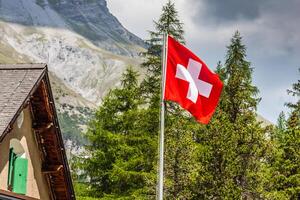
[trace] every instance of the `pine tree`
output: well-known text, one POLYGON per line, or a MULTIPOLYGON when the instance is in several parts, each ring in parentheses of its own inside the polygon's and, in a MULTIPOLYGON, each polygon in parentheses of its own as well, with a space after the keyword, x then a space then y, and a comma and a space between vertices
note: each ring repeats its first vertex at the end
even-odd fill
POLYGON ((153 134, 149 135, 144 130, 142 118, 144 110, 139 108, 142 102, 139 94, 139 87, 137 79, 137 73, 129 68, 123 75, 121 88, 111 90, 104 99, 102 104, 96 114, 95 118, 90 125, 87 133, 90 143, 87 147, 87 154, 89 157, 85 159, 84 170, 90 179, 89 183, 93 196, 112 198, 149 199, 147 195, 148 191, 147 187, 149 180, 154 180, 154 173, 152 156, 156 153, 156 141, 153 141, 153 134))
MULTIPOLYGON (((174 103, 169 102, 165 103, 167 108, 165 124, 165 186, 164 188, 166 199, 189 199, 191 195, 190 187, 192 175, 192 172, 195 168, 195 161, 194 157, 195 145, 193 138, 192 126, 196 123, 174 103)), ((158 21, 154 23, 155 27, 155 31, 150 31, 149 49, 145 54, 146 61, 142 64, 147 70, 147 75, 145 79, 142 83, 142 93, 145 98, 148 105, 149 119, 152 127, 151 131, 158 133, 159 123, 159 119, 161 80, 162 59, 161 54, 163 33, 166 33, 170 35, 180 42, 184 43, 183 32, 183 25, 180 21, 174 3, 168 1, 164 7, 163 5, 162 13, 158 21)))
POLYGON ((287 124, 285 115, 283 111, 279 114, 277 121, 277 124, 274 130, 273 129, 274 134, 272 136, 275 138, 271 138, 274 140, 281 141, 283 140, 283 136, 285 129, 286 131, 287 124))
POLYGON ((266 197, 269 199, 280 199, 293 200, 300 199, 300 153, 300 101, 299 99, 300 95, 300 79, 298 82, 293 84, 292 90, 288 90, 288 93, 298 98, 298 101, 295 103, 288 103, 286 104, 291 110, 287 120, 283 120, 282 116, 278 119, 284 123, 280 123, 279 123, 275 131, 274 130, 275 136, 273 142, 275 147, 273 151, 272 159, 270 159, 269 164, 269 173, 270 179, 267 184, 266 197), (280 131, 280 135, 278 134, 278 130, 280 131), (284 124, 284 126, 280 125, 284 124))
POLYGON ((250 196, 255 196, 257 187, 260 183, 256 174, 260 166, 260 160, 264 146, 265 138, 265 133, 261 128, 259 124, 256 120, 256 110, 259 99, 256 97, 258 93, 258 89, 252 85, 252 69, 249 62, 246 59, 246 48, 241 42, 241 37, 238 31, 236 32, 232 39, 230 46, 228 48, 227 58, 225 64, 225 73, 227 76, 225 89, 225 93, 229 101, 224 107, 224 111, 228 113, 230 122, 233 123, 233 128, 236 138, 236 147, 237 155, 235 161, 238 165, 240 167, 235 170, 235 182, 241 189, 241 195, 245 197, 250 196))
POLYGON ((286 121, 284 112, 282 111, 279 115, 279 116, 277 120, 277 126, 280 131, 284 131, 286 128, 286 121))
POLYGON ((141 65, 147 69, 147 74, 145 79, 142 84, 142 88, 144 91, 144 95, 146 95, 146 99, 148 97, 150 104, 158 108, 159 107, 160 93, 161 74, 162 64, 162 58, 161 56, 162 52, 163 38, 163 34, 166 33, 172 36, 180 42, 184 42, 183 35, 184 34, 183 25, 178 18, 178 13, 175 8, 175 4, 169 0, 166 5, 162 9, 162 13, 158 21, 154 21, 155 31, 150 31, 150 39, 146 42, 148 42, 148 47, 147 52, 144 54, 145 58, 145 62, 141 65))
MULTIPOLYGON (((295 103, 287 103, 286 105, 291 109, 291 113, 287 122, 287 124, 288 128, 293 129, 298 129, 299 131, 300 123, 300 87, 300 80, 298 80, 298 82, 293 84, 291 90, 287 90, 288 94, 293 95, 291 96, 297 97, 298 101, 295 103)), ((300 74, 300 67, 299 69, 298 68, 300 74)))
POLYGON ((258 198, 261 182, 259 175, 259 171, 261 165, 260 161, 263 155, 265 144, 265 131, 256 120, 256 108, 259 101, 256 97, 258 93, 258 89, 252 85, 252 69, 249 62, 246 59, 246 48, 242 43, 240 33, 236 32, 231 40, 231 44, 227 48, 227 54, 224 66, 218 64, 217 71, 224 83, 224 87, 219 106, 214 116, 209 125, 202 127, 197 135, 200 150, 199 155, 199 160, 201 165, 196 183, 196 187, 201 189, 196 191, 197 195, 196 199, 239 199, 258 198))

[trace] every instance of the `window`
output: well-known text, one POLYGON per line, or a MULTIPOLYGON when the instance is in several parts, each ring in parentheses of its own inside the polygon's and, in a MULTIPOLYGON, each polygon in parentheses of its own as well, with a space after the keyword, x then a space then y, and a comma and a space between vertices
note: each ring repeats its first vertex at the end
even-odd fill
POLYGON ((25 152, 19 140, 13 139, 12 139, 10 143, 9 160, 8 182, 8 189, 13 192, 20 194, 26 194, 27 186, 27 180, 28 164, 28 160, 25 156, 25 152))

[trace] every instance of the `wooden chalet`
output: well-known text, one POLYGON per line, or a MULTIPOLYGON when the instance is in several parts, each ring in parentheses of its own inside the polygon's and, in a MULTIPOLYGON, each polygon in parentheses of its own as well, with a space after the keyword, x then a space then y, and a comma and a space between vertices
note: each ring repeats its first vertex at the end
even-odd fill
POLYGON ((21 64, 13 65, 9 64, 5 65, 0 65, 0 200, 14 200, 18 199, 27 200, 33 200, 37 199, 46 200, 71 200, 75 199, 70 172, 60 129, 48 76, 47 66, 44 64, 21 64))

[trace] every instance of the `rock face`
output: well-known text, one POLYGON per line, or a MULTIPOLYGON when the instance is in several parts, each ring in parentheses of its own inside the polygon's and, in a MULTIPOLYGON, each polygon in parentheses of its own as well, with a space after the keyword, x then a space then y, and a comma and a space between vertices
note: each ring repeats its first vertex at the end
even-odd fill
POLYGON ((140 70, 139 65, 140 61, 138 54, 144 50, 144 44, 142 40, 124 28, 120 23, 109 11, 104 0, 0 0, 0 63, 40 62, 47 63, 51 73, 52 83, 57 106, 59 111, 62 126, 66 127, 62 131, 70 130, 70 135, 74 135, 74 131, 80 132, 80 128, 84 127, 87 120, 83 118, 90 116, 94 108, 100 103, 102 98, 110 88, 118 86, 122 72, 130 65, 140 70), (80 126, 77 130, 76 126, 80 126), (71 125, 73 128, 69 129, 71 125))
POLYGON ((80 94, 88 100, 96 104, 100 102, 103 95, 109 88, 117 85, 120 76, 124 70, 128 65, 137 65, 139 61, 136 56, 143 50, 143 41, 125 29, 120 23, 108 10, 105 0, 16 0, 0 0, 0 38, 3 45, 15 50, 19 55, 23 55, 33 62, 44 62, 48 64, 51 71, 71 89, 80 94))
POLYGON ((73 30, 94 42, 96 45, 113 52, 124 55, 129 55, 136 56, 135 52, 130 50, 131 48, 134 49, 134 45, 144 46, 143 41, 131 33, 126 30, 120 23, 109 11, 105 0, 61 0, 54 3, 52 1, 52 5, 57 12, 66 20, 73 30))
POLYGON ((117 19, 108 11, 106 0, 0 0, 0 19, 7 22, 17 23, 27 26, 32 26, 36 27, 41 26, 68 29, 73 31, 83 36, 91 41, 96 45, 104 49, 118 54, 130 56, 136 56, 137 52, 139 46, 145 46, 142 40, 124 28, 117 19))

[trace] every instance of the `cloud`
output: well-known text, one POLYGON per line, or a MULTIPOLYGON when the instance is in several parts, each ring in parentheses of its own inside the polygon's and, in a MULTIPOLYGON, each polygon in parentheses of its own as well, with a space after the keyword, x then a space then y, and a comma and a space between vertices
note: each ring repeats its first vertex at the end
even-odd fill
POLYGON ((264 1, 258 0, 209 0, 204 0, 204 4, 205 4, 207 9, 207 13, 214 18, 216 22, 233 21, 235 21, 239 19, 243 19, 252 20, 256 18, 260 15, 260 6, 262 2, 266 2, 267 0, 264 1))
MULTIPOLYGON (((275 122, 281 110, 288 111, 284 104, 286 101, 290 101, 285 89, 291 88, 291 84, 295 82, 299 79, 298 69, 300 66, 300 25, 300 0, 190 0, 173 0, 179 13, 180 19, 184 24, 186 44, 189 48, 202 58, 213 70, 219 60, 225 62, 226 46, 230 43, 230 39, 236 30, 240 31, 243 38, 243 42, 247 48, 247 58, 251 63, 254 68, 253 80, 254 84, 258 86, 262 100, 258 108, 258 112, 269 120, 275 122)), ((107 0, 112 12, 123 24, 127 28, 134 33, 143 38, 148 38, 147 30, 153 30, 153 20, 157 20, 161 12, 161 8, 165 4, 167 0, 127 0, 125 4, 123 0, 107 0)))
POLYGON ((166 0, 160 1, 162 0, 125 0, 127 1, 121 0, 107 0, 108 6, 110 10, 119 20, 126 28, 143 39, 148 38, 148 30, 153 30, 153 20, 157 18, 160 15, 162 6, 165 4, 166 0))
POLYGON ((210 24, 236 23, 236 21, 245 21, 249 20, 251 21, 255 20, 263 15, 267 13, 275 13, 279 16, 287 14, 289 16, 293 14, 299 12, 300 0, 284 0, 286 1, 278 0, 201 0, 203 1, 195 0, 187 0, 190 4, 198 6, 198 11, 194 16, 195 21, 199 20, 204 19, 210 24))
POLYGON ((187 34, 191 41, 191 46, 198 54, 203 56, 210 66, 214 66, 219 58, 222 62, 226 52, 225 46, 229 44, 231 38, 235 30, 239 30, 243 37, 243 42, 247 48, 247 58, 255 69, 253 76, 254 84, 259 87, 262 99, 257 111, 275 123, 279 113, 281 110, 288 111, 284 104, 289 98, 285 90, 290 88, 292 83, 297 81, 299 77, 297 70, 300 66, 300 60, 299 56, 300 50, 300 0, 291 0, 283 1, 277 0, 251 1, 247 4, 239 5, 244 0, 232 0, 226 1, 206 0, 202 1, 192 0, 187 0, 192 4, 197 6, 197 11, 191 16, 191 20, 187 25, 187 34))
POLYGON ((205 0, 201 1, 195 0, 188 0, 189 4, 195 5, 197 9, 191 17, 192 26, 194 30, 203 31, 212 30, 216 32, 210 36, 218 38, 224 38, 224 33, 227 38, 228 36, 228 32, 234 33, 234 31, 238 29, 251 45, 261 46, 256 53, 263 55, 270 53, 273 55, 281 56, 285 54, 294 54, 299 52, 300 44, 300 39, 299 35, 300 31, 300 0, 288 0, 284 1, 280 0, 228 0, 224 1, 218 0, 205 0), (270 52, 268 48, 274 49, 270 52))

